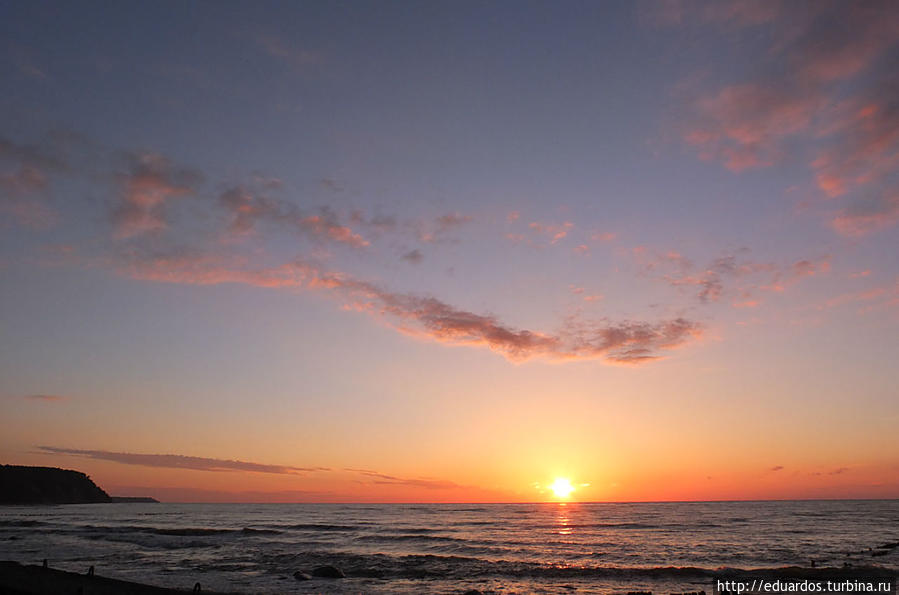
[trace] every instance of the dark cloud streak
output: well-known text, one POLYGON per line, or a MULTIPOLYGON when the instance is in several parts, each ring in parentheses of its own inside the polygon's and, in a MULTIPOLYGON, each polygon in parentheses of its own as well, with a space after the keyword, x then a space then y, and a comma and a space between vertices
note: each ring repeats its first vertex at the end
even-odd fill
POLYGON ((98 460, 105 460, 122 464, 152 467, 184 469, 203 471, 242 471, 275 474, 302 474, 320 471, 331 471, 323 467, 299 467, 263 464, 251 462, 171 454, 146 454, 62 448, 50 446, 36 446, 44 454, 68 455, 98 460))

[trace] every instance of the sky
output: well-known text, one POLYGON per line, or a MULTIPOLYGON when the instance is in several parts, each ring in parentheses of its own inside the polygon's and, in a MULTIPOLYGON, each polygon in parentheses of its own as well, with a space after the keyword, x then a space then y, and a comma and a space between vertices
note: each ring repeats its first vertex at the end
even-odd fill
POLYGON ((557 478, 571 482, 571 501, 616 501, 899 497, 899 6, 895 2, 694 1, 679 2, 4 2, 0 16, 0 462, 79 469, 113 495, 147 495, 170 501, 351 502, 552 501, 557 478))

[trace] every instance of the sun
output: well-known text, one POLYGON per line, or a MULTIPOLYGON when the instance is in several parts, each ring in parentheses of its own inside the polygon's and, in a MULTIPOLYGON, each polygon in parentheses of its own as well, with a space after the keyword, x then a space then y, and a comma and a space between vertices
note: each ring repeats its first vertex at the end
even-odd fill
POLYGON ((568 498, 575 489, 568 478, 556 478, 554 482, 549 487, 557 498, 568 498))

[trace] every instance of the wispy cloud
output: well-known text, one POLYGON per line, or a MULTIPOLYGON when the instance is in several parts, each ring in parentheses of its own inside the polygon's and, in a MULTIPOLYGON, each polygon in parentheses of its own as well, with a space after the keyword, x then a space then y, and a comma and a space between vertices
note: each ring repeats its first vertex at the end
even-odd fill
POLYGON ((827 310, 851 304, 859 306, 858 312, 862 314, 887 308, 894 308, 899 307, 899 279, 892 286, 876 286, 858 291, 843 293, 828 299, 814 307, 819 310, 827 310))
POLYGON ((841 234, 858 237, 893 226, 899 221, 899 191, 895 191, 888 194, 883 194, 857 201, 845 208, 840 210, 832 219, 832 226, 841 234))
POLYGON ((240 283, 271 288, 287 287, 329 290, 351 308, 381 318, 402 333, 448 344, 484 347, 502 355, 511 361, 519 362, 534 358, 565 360, 602 358, 611 363, 639 364, 659 359, 662 351, 682 347, 702 335, 702 326, 681 317, 653 323, 637 321, 582 323, 567 323, 559 332, 551 333, 514 328, 501 322, 494 315, 478 314, 456 308, 436 298, 393 292, 343 273, 323 271, 312 264, 298 261, 267 269, 235 269, 209 258, 187 254, 162 255, 133 253, 130 259, 118 265, 120 272, 134 278, 155 281, 202 285, 225 283, 240 283))
POLYGON ((411 226, 416 229, 418 238, 421 242, 430 243, 441 241, 452 240, 452 234, 464 226, 474 221, 474 217, 470 215, 463 215, 459 213, 448 213, 434 218, 431 220, 421 220, 412 222, 411 226))
POLYGON ((817 471, 819 472, 812 472, 811 475, 816 476, 831 475, 829 476, 838 475, 842 475, 846 473, 850 472, 850 468, 846 467, 839 467, 829 471, 823 472, 817 471))
MULTIPOLYGON (((292 230, 307 236, 356 247, 369 246, 369 242, 342 222, 339 214, 328 207, 302 208, 278 196, 284 185, 258 176, 246 184, 230 185, 213 197, 201 191, 205 175, 156 153, 125 154, 97 148, 99 162, 124 158, 125 168, 112 177, 118 189, 112 200, 113 239, 93 261, 126 277, 148 281, 197 285, 236 283, 272 289, 303 289, 327 291, 347 309, 367 312, 401 333, 447 344, 486 348, 516 363, 532 359, 565 360, 599 359, 611 363, 638 364, 660 359, 665 352, 689 344, 702 335, 702 325, 682 317, 650 321, 632 320, 565 321, 554 331, 531 330, 507 324, 494 314, 480 314, 452 306, 436 297, 395 291, 352 274, 323 267, 313 261, 330 258, 328 252, 312 252, 316 258, 299 257, 279 264, 267 264, 276 258, 262 248, 257 251, 242 249, 241 237, 259 232, 262 240, 273 241, 270 230, 292 230), (184 197, 194 198, 195 210, 175 209, 172 203, 184 197), (204 223, 198 226, 192 211, 205 213, 204 223), (225 220, 224 237, 217 226, 225 220)), ((474 221, 473 216, 454 212, 402 225, 417 232, 418 240, 433 242, 451 239, 453 233, 474 221)), ((527 226, 529 232, 558 243, 574 227, 573 223, 549 224, 534 222, 527 226)), ((396 219, 350 211, 349 219, 372 228, 383 223, 383 230, 396 230, 396 219)), ((5 144, 0 149, 37 160, 43 155, 34 148, 5 144)), ((405 251, 404 259, 413 263, 421 261, 421 251, 405 251)), ((100 171, 97 179, 110 179, 100 171)))
POLYGON ((22 397, 27 400, 33 401, 48 402, 60 402, 64 401, 68 399, 68 397, 60 395, 48 394, 30 394, 22 397))
POLYGON ((568 221, 558 224, 553 224, 537 222, 533 222, 528 225, 529 229, 538 234, 545 235, 550 238, 550 243, 554 244, 565 238, 574 226, 574 224, 568 221))
POLYGON ((47 187, 47 177, 35 167, 27 165, 23 165, 13 172, 0 174, 0 212, 12 218, 20 225, 35 228, 48 228, 58 221, 58 214, 49 207, 39 194, 45 191, 47 187))
MULTIPOLYGON (((429 477, 402 477, 368 469, 317 467, 303 467, 267 464, 255 462, 192 456, 177 454, 148 454, 98 450, 66 448, 42 445, 35 447, 40 454, 78 457, 96 460, 109 461, 121 464, 148 467, 179 469, 204 472, 243 472, 288 475, 307 475, 313 473, 339 474, 343 472, 362 477, 364 483, 375 485, 392 485, 422 488, 430 490, 446 490, 466 487, 451 481, 429 477)), ((331 492, 292 490, 288 492, 234 492, 229 494, 240 494, 242 499, 255 498, 267 501, 278 495, 288 499, 295 497, 306 499, 325 495, 334 496, 331 492)), ((205 493, 205 490, 197 490, 189 489, 188 492, 205 493)), ((144 491, 142 495, 153 492, 144 491)), ((176 491, 182 488, 171 488, 176 491)), ((168 497, 173 498, 171 492, 168 497)))
POLYGON ((266 288, 285 288, 318 287, 318 270, 301 262, 292 262, 269 268, 242 268, 241 263, 204 255, 188 250, 172 250, 146 253, 136 250, 124 251, 113 264, 115 271, 124 276, 140 280, 191 285, 214 285, 226 283, 237 283, 266 288))
POLYGON ((258 34, 255 38, 256 43, 265 53, 274 58, 281 60, 294 67, 303 67, 321 62, 321 54, 318 52, 298 47, 282 37, 271 33, 258 34))
POLYGON ((604 296, 598 293, 588 293, 586 288, 574 285, 570 285, 569 288, 570 292, 585 301, 590 302, 602 300, 604 296))
POLYGON ((114 236, 120 240, 147 233, 156 233, 166 230, 169 226, 167 211, 169 202, 173 199, 195 194, 202 177, 197 171, 178 167, 165 157, 154 153, 146 153, 138 155, 129 156, 129 172, 119 175, 120 192, 112 213, 114 228, 114 236))
POLYGON ((405 478, 384 474, 379 472, 361 469, 345 469, 373 479, 371 483, 385 485, 400 485, 414 487, 419 487, 429 489, 449 489, 463 487, 453 482, 429 478, 405 478))
POLYGON ((323 490, 288 490, 266 491, 255 490, 233 491, 215 490, 190 487, 134 486, 119 486, 111 485, 105 486, 112 495, 121 496, 152 497, 164 502, 233 503, 239 502, 254 503, 262 502, 267 503, 326 502, 338 500, 346 500, 346 497, 340 499, 333 491, 323 490))
POLYGON ((67 165, 62 158, 50 152, 46 147, 38 145, 21 145, 0 136, 0 214, 4 214, 19 225, 35 228, 48 228, 57 222, 58 215, 47 202, 47 192, 49 188, 49 174, 67 169, 67 165))
POLYGON ((388 293, 365 283, 356 287, 353 293, 369 301, 362 308, 390 320, 399 331, 449 344, 485 347, 504 356, 511 361, 523 361, 534 358, 558 359, 562 360, 604 358, 608 361, 620 363, 641 363, 659 358, 658 350, 680 347, 701 334, 700 326, 683 318, 659 323, 631 322, 570 325, 559 333, 548 333, 515 328, 502 323, 495 316, 477 314, 455 308, 434 298, 388 293))
POLYGON ((695 105, 699 118, 697 125, 685 134, 685 142, 697 148, 702 159, 720 161, 730 170, 737 172, 753 168, 769 166, 780 160, 783 154, 782 143, 787 137, 807 129, 813 116, 824 104, 824 100, 816 95, 809 96, 788 86, 784 87, 748 83, 723 88, 712 96, 699 99, 695 105))
POLYGON ((268 222, 287 226, 296 231, 317 238, 336 242, 359 248, 369 246, 369 241, 339 221, 338 215, 328 207, 320 207, 313 211, 303 211, 296 205, 283 200, 264 195, 239 185, 222 192, 219 198, 220 204, 231 217, 230 229, 233 234, 249 234, 255 231, 259 222, 268 222))
POLYGON ((805 278, 827 274, 830 270, 830 260, 828 256, 812 259, 801 259, 785 265, 768 262, 758 262, 732 254, 716 257, 704 266, 698 266, 690 259, 674 251, 656 251, 640 246, 633 250, 633 254, 645 275, 659 279, 676 288, 690 290, 701 303, 714 303, 726 296, 732 297, 736 307, 749 307, 758 305, 761 299, 755 296, 760 291, 781 292, 805 278))
POLYGON ((825 199, 844 198, 846 204, 831 217, 831 226, 843 235, 862 236, 899 223, 899 175, 899 75, 889 69, 889 55, 899 44, 899 13, 889 1, 858 3, 760 3, 750 10, 744 2, 729 1, 710 4, 679 5, 678 13, 690 7, 713 22, 709 7, 738 26, 764 26, 770 29, 772 44, 760 76, 706 92, 693 102, 694 117, 684 132, 684 140, 696 149, 702 159, 719 161, 734 172, 774 165, 797 153, 797 147, 809 147, 808 163, 814 182, 825 199), (785 18, 772 19, 773 13, 785 13, 785 18), (772 15, 762 15, 770 7, 772 15))
POLYGON ((200 471, 239 471, 274 474, 302 474, 319 471, 329 471, 329 468, 319 467, 301 467, 274 465, 243 461, 170 454, 144 454, 106 451, 102 450, 88 450, 64 448, 49 446, 37 446, 36 448, 44 454, 67 455, 92 459, 110 461, 123 464, 153 467, 185 469, 200 471))
POLYGON ((590 238, 591 240, 601 242, 611 242, 615 240, 618 236, 617 232, 603 231, 595 231, 591 233, 590 238))
POLYGON ((419 249, 414 249, 405 253, 401 257, 403 260, 412 264, 417 264, 421 263, 424 257, 422 253, 419 249))

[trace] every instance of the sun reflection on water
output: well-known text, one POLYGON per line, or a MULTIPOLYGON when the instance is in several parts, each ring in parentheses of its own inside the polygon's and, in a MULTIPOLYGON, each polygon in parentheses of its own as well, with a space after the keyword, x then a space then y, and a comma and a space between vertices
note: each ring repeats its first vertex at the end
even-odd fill
POLYGON ((571 520, 567 508, 567 503, 559 503, 558 509, 557 520, 556 518, 557 529, 556 533, 560 535, 571 535, 573 531, 573 527, 571 525, 571 520))

